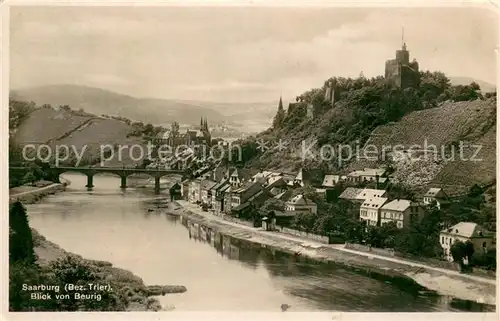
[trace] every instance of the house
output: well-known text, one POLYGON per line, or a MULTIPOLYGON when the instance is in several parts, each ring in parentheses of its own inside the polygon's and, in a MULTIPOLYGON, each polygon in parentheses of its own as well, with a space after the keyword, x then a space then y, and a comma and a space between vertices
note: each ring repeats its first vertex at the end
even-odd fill
POLYGON ((215 213, 216 214, 220 214, 224 212, 225 210, 225 203, 224 201, 225 197, 225 193, 230 187, 231 186, 228 179, 224 180, 212 187, 211 191, 212 199, 212 203, 211 201, 212 208, 215 213))
POLYGON ((171 200, 171 201, 175 200, 179 200, 182 199, 181 185, 179 182, 176 182, 169 184, 168 189, 171 200))
POLYGON ((360 200, 360 198, 358 198, 358 195, 364 190, 360 188, 347 187, 344 191, 343 191, 339 197, 339 199, 341 199, 355 202, 359 202, 360 200))
POLYGON ((190 183, 189 190, 188 201, 192 203, 196 203, 201 201, 201 185, 202 179, 198 178, 193 180, 190 183))
POLYGON ((220 163, 216 165, 216 166, 212 171, 211 176, 211 180, 216 181, 214 182, 219 182, 224 178, 226 171, 227 173, 227 168, 221 164, 220 163))
POLYGON ((321 170, 317 170, 311 169, 307 170, 303 169, 300 169, 297 175, 295 176, 293 184, 294 184, 298 185, 302 187, 307 186, 321 186, 322 182, 323 182, 324 176, 321 170))
POLYGON ((261 184, 265 184, 270 177, 273 176, 274 173, 270 171, 262 171, 252 176, 251 181, 254 182, 260 182, 261 184))
POLYGON ((217 183, 213 181, 204 179, 201 183, 200 189, 201 193, 201 200, 202 204, 206 204, 211 205, 212 199, 211 190, 217 183))
POLYGON ((383 168, 379 168, 375 169, 371 168, 365 168, 362 170, 356 170, 352 172, 349 173, 346 178, 347 181, 352 183, 369 182, 373 181, 374 182, 378 180, 380 181, 382 177, 386 174, 387 170, 383 168))
POLYGON ((241 187, 233 190, 231 198, 231 207, 235 208, 245 203, 249 200, 249 198, 253 196, 262 190, 263 188, 262 184, 258 182, 252 183, 253 182, 248 182, 248 183, 241 187))
POLYGON ((248 173, 247 171, 243 169, 233 168, 232 170, 228 170, 229 174, 228 176, 230 180, 231 185, 234 187, 239 187, 244 183, 248 181, 252 181, 250 177, 248 177, 248 173))
POLYGON ((440 188, 430 188, 425 194, 423 197, 423 203, 427 205, 431 205, 435 201, 438 208, 441 208, 441 204, 442 205, 448 202, 448 197, 446 193, 440 188))
MULTIPOLYGON (((281 193, 274 196, 274 198, 285 202, 289 201, 292 198, 293 194, 293 190, 288 190, 286 191, 281 193)), ((272 190, 271 191, 272 193, 272 190)))
POLYGON ((272 231, 276 230, 277 226, 290 226, 292 219, 300 212, 286 211, 271 211, 266 216, 262 218, 262 227, 265 229, 263 230, 272 231))
POLYGON ((477 253, 481 251, 486 252, 496 248, 495 237, 495 233, 489 231, 477 224, 472 222, 461 222, 447 229, 445 229, 440 232, 439 242, 443 250, 444 257, 450 261, 454 261, 450 251, 450 249, 454 242, 460 241, 465 242, 469 241, 473 244, 475 252, 477 253))
POLYGON ((225 188, 222 190, 223 196, 223 203, 224 201, 223 208, 224 208, 222 212, 228 214, 230 214, 232 209, 232 192, 235 187, 232 186, 230 182, 229 181, 229 186, 225 188))
POLYGON ((288 173, 281 173, 280 177, 290 186, 294 186, 294 182, 295 182, 296 175, 288 173))
POLYGON ((419 221, 423 218, 424 212, 424 208, 418 204, 404 199, 398 199, 387 203, 383 205, 380 211, 381 213, 381 217, 380 221, 381 225, 392 221, 396 222, 398 228, 408 227, 415 222, 419 221))
POLYGON ((386 203, 388 199, 384 197, 376 197, 370 198, 365 200, 362 204, 360 208, 360 220, 366 221, 368 225, 375 226, 380 226, 381 219, 380 214, 382 206, 386 203))
POLYGON ((272 196, 269 191, 265 189, 262 189, 252 196, 248 198, 248 200, 242 204, 232 208, 231 213, 237 217, 241 217, 252 218, 252 211, 257 211, 258 208, 264 205, 265 201, 272 196))
POLYGON ((290 201, 286 202, 286 208, 285 206, 286 211, 306 212, 314 214, 318 213, 317 212, 317 207, 316 203, 302 195, 298 195, 288 200, 290 201))
POLYGON ((330 188, 335 186, 341 179, 341 176, 339 175, 325 175, 322 185, 322 187, 326 188, 330 188))
POLYGON ((278 177, 274 177, 270 178, 267 185, 265 185, 265 188, 270 191, 274 191, 273 194, 276 195, 286 191, 290 189, 290 187, 287 183, 281 176, 276 176, 278 177))

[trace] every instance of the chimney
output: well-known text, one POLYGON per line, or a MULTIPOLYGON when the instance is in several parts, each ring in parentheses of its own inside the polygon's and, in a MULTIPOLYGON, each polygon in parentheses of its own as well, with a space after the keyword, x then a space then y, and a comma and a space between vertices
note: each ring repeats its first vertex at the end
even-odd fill
POLYGON ((376 189, 379 189, 379 176, 377 173, 376 178, 376 189))

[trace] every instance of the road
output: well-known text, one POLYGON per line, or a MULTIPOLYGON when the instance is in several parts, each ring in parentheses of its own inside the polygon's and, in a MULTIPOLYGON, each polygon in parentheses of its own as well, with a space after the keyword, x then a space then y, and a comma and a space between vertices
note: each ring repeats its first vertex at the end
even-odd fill
POLYGON ((439 272, 451 276, 457 276, 478 282, 496 285, 496 280, 475 275, 463 274, 453 270, 440 268, 399 258, 389 257, 379 255, 370 253, 353 250, 345 248, 343 244, 325 244, 302 238, 278 232, 270 232, 259 228, 255 228, 237 223, 224 220, 222 217, 206 212, 202 211, 198 205, 190 203, 184 200, 178 200, 177 203, 185 209, 202 216, 211 221, 215 221, 221 224, 232 226, 241 230, 246 230, 268 237, 272 234, 273 237, 298 243, 305 247, 316 248, 326 247, 341 251, 366 257, 372 259, 374 258, 406 265, 408 266, 424 268, 427 270, 439 272))

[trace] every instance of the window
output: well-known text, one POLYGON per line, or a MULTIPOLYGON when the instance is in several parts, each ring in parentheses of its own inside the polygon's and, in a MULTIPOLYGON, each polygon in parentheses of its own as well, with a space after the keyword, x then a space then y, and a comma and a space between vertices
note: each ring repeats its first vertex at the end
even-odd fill
POLYGON ((444 244, 444 238, 445 237, 441 236, 441 244, 444 244))
POLYGON ((486 242, 483 242, 482 247, 485 248, 486 248, 486 242))

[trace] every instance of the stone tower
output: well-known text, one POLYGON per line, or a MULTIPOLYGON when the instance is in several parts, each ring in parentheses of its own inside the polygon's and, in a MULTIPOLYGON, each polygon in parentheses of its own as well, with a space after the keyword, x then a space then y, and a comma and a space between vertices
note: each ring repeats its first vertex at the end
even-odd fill
POLYGON ((410 63, 410 57, 409 52, 403 37, 402 39, 402 46, 400 50, 396 50, 395 59, 387 60, 385 66, 385 78, 390 80, 397 86, 401 88, 414 87, 418 87, 420 83, 420 78, 419 67, 418 63, 415 59, 410 63))
POLYGON ((335 89, 335 84, 331 81, 329 81, 326 85, 326 89, 324 98, 324 102, 326 102, 330 104, 332 106, 334 106, 336 101, 338 100, 338 93, 335 89))

